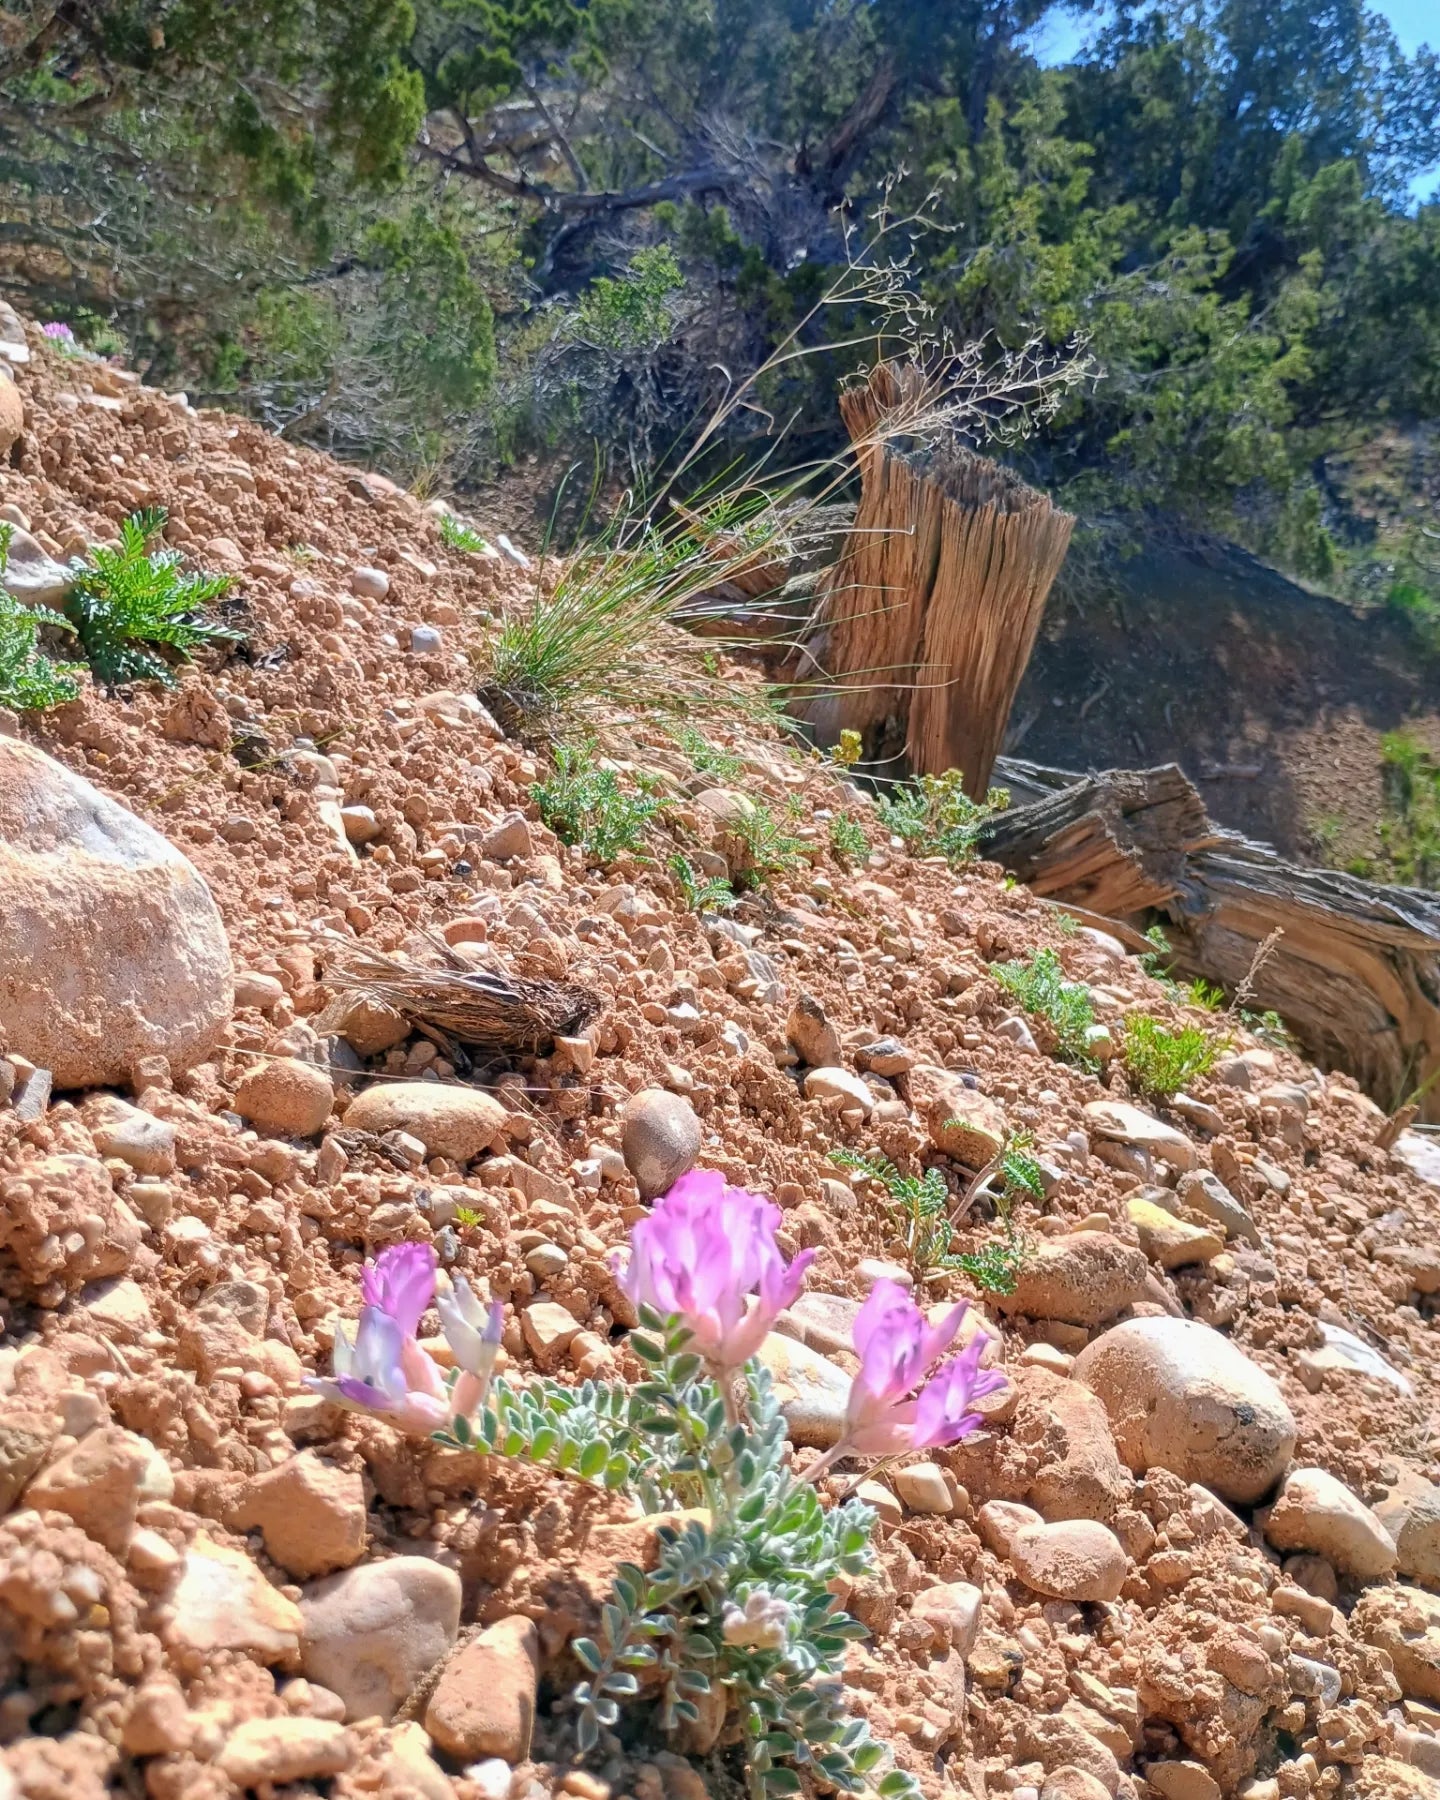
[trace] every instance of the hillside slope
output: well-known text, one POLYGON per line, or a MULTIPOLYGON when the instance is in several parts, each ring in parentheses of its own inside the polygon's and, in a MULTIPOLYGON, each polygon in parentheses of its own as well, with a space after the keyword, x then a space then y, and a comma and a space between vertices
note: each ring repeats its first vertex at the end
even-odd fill
MULTIPOLYGON (((640 1377, 610 1256, 644 1212, 635 1172, 694 1161, 777 1199, 786 1249, 814 1248, 808 1291, 767 1347, 799 1437, 831 1432, 856 1304, 905 1250, 881 1188, 833 1157, 882 1151, 909 1173, 936 1168, 954 1205, 974 1186, 979 1141, 1031 1133, 1047 1193, 1015 1202, 1024 1257, 1011 1295, 982 1294, 955 1270, 922 1284, 926 1302, 972 1298, 1009 1379, 976 1438, 881 1476, 874 1568, 848 1599, 873 1636, 848 1658, 845 1694, 931 1797, 1164 1800, 1430 1793, 1440 1764, 1439 1192, 1383 1144, 1383 1118, 1353 1087, 1198 1014, 1107 939, 1071 929, 991 868, 909 856, 864 816, 875 850, 860 868, 832 855, 824 814, 860 802, 765 731, 724 728, 705 754, 642 717, 613 723, 611 749, 667 797, 647 854, 603 867, 544 827, 533 794, 545 757, 505 737, 470 696, 470 654, 531 589, 521 570, 446 548, 433 515, 389 485, 50 350, 35 331, 19 378, 25 429, 0 480, 0 514, 55 555, 109 538, 134 507, 168 507, 167 541, 238 579, 228 618, 246 636, 165 688, 97 692, 6 729, 131 809, 192 859, 215 897, 236 966, 233 1014, 192 1067, 139 1058, 124 1088, 58 1095, 13 1055, 0 1112, 0 1765, 26 1800, 122 1793, 218 1800, 242 1791, 690 1800, 739 1793, 745 1747, 665 1738, 642 1706, 583 1765, 575 1758, 572 1635, 593 1626, 617 1554, 644 1554, 626 1502, 573 1480, 405 1436, 303 1387, 358 1310, 363 1259, 410 1240, 504 1303, 510 1374, 640 1377), (464 1078, 492 1095, 480 1136, 450 1133, 460 1078, 448 1047, 382 1013, 337 1009, 325 972, 354 945, 427 959, 436 935, 515 975, 585 984, 600 1000, 595 1022, 542 1055, 491 1057, 464 1078), (994 966, 1051 948, 1118 1041, 1132 1013, 1224 1030, 1225 1055, 1169 1113, 1130 1094, 1120 1059, 1092 1071, 1047 1054, 1045 1021, 1017 1018, 994 966), (722 918, 686 911, 666 857, 734 857, 724 788, 797 818, 798 854, 722 918), (476 1628, 529 1619, 540 1655, 473 1659, 476 1628), (376 1075, 411 1084, 399 1135, 365 1098, 376 1075), (433 1666, 443 1659, 466 1704, 439 1717, 433 1666)), ((82 1007, 110 970, 57 966, 53 1013, 82 1007)), ((984 1197, 956 1232, 960 1252, 1004 1244, 984 1197)), ((81 839, 57 848, 74 895, 99 878, 81 839)), ((0 905, 18 877, 0 842, 0 905)), ((825 1478, 831 1497, 853 1486, 859 1465, 825 1478)))

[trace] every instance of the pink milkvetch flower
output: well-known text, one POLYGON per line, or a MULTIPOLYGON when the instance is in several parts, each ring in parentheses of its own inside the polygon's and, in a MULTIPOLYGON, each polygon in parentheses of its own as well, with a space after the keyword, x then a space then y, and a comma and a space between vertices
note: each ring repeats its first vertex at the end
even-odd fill
POLYGON ((500 1302, 482 1303, 462 1276, 451 1276, 451 1293, 435 1295, 435 1304, 441 1320, 442 1329, 460 1372, 450 1397, 455 1413, 469 1418, 487 1397, 502 1334, 504 1310, 500 1302))
POLYGON ((362 1308, 354 1344, 337 1328, 332 1356, 334 1378, 307 1377, 306 1386, 349 1409, 385 1415, 405 1431, 431 1433, 449 1421, 452 1409, 439 1368, 391 1314, 372 1304, 362 1308))
POLYGON ((782 1213, 766 1196, 728 1186, 717 1171, 694 1171, 680 1178, 632 1232, 630 1262, 619 1278, 622 1289, 632 1302, 664 1315, 678 1315, 690 1333, 692 1348, 720 1369, 737 1369, 756 1353, 779 1313, 797 1298, 815 1251, 807 1249, 787 1265, 774 1238, 782 1213))
POLYGON ((74 334, 71 326, 67 323, 59 321, 46 322, 42 327, 43 334, 48 338, 65 342, 70 342, 74 340, 74 334))
POLYGON ((375 1307, 393 1318, 404 1335, 414 1337, 420 1318, 434 1299, 436 1259, 433 1247, 428 1244, 406 1242, 387 1248, 362 1273, 362 1298, 366 1305, 375 1307))
POLYGON ((842 1439, 805 1473, 811 1481, 844 1454, 886 1456, 953 1443, 976 1429, 983 1419, 971 1409, 974 1401, 1004 1386, 1006 1377, 996 1371, 980 1370, 979 1361, 991 1339, 977 1332, 963 1350, 925 1381, 926 1374, 954 1339, 969 1307, 963 1301, 934 1326, 896 1282, 877 1281, 856 1319, 852 1336, 862 1367, 852 1382, 842 1439))

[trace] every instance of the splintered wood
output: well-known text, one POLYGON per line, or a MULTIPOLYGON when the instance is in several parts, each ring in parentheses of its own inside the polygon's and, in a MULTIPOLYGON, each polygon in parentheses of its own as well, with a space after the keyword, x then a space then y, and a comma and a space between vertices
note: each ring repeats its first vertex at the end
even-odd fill
POLYGON ((1348 1071, 1387 1111, 1413 1099, 1426 1119, 1440 1119, 1440 899, 1429 892, 1379 886, 1339 872, 1291 866, 1270 849, 1213 825, 1199 796, 1178 767, 1113 772, 1081 778, 986 822, 978 847, 1042 895, 1116 918, 1160 918, 1176 974, 1204 976, 1256 1011, 1274 1010, 1318 1061, 1348 1071))
POLYGON ((896 427, 923 420, 925 377, 919 369, 884 363, 839 398, 842 414, 858 454, 863 489, 854 522, 820 605, 810 656, 829 692, 809 709, 820 736, 831 741, 844 729, 858 730, 871 750, 886 727, 902 730, 906 758, 917 774, 961 769, 969 795, 983 797, 1040 624, 1045 602, 1068 548, 1074 518, 1000 466, 951 443, 903 453, 896 427))

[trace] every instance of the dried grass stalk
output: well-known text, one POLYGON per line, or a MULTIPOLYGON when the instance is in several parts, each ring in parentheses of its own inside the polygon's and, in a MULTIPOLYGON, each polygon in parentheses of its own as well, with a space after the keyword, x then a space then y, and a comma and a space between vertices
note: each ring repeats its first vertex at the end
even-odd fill
POLYGON ((501 971, 474 969, 439 938, 429 938, 445 966, 426 965, 347 942, 344 957, 326 972, 325 984, 332 992, 357 995, 393 1009, 419 1027, 428 1028, 462 1044, 497 1051, 543 1053, 552 1048, 556 1037, 581 1032, 601 1011, 602 997, 584 985, 518 977, 501 971))

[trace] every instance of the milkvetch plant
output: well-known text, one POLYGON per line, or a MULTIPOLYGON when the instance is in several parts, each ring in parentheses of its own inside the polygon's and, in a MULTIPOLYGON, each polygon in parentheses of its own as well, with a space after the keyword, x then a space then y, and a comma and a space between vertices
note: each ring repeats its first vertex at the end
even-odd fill
POLYGON ((981 1423, 973 1404, 1005 1379, 978 1366, 988 1340, 982 1333, 943 1363, 966 1315, 963 1303, 932 1323, 897 1283, 878 1282, 857 1317, 853 1339, 860 1359, 839 1441, 801 1475, 791 1465, 784 1420, 757 1351, 781 1312, 798 1298, 813 1252, 786 1261, 777 1237, 780 1210, 765 1196, 729 1186, 717 1172, 697 1170, 679 1180, 635 1228, 618 1278, 640 1321, 628 1342, 647 1372, 639 1384, 510 1380, 494 1374, 503 1310, 480 1301, 460 1276, 437 1294, 434 1251, 412 1243, 386 1250, 365 1272, 356 1338, 337 1330, 333 1377, 310 1384, 331 1399, 453 1446, 520 1458, 632 1496, 657 1522, 654 1567, 620 1564, 597 1637, 571 1645, 587 1676, 574 1691, 579 1749, 592 1750, 628 1699, 653 1699, 662 1729, 699 1717, 699 1700, 718 1686, 737 1715, 751 1800, 801 1793, 807 1780, 838 1792, 907 1800, 919 1791, 861 1719, 846 1715, 841 1672, 846 1646, 866 1629, 844 1611, 833 1590, 869 1569, 874 1513, 855 1499, 827 1506, 815 1479, 842 1457, 889 1456, 958 1441, 981 1423), (443 1371, 416 1340, 420 1319, 433 1301, 455 1366, 443 1371))

